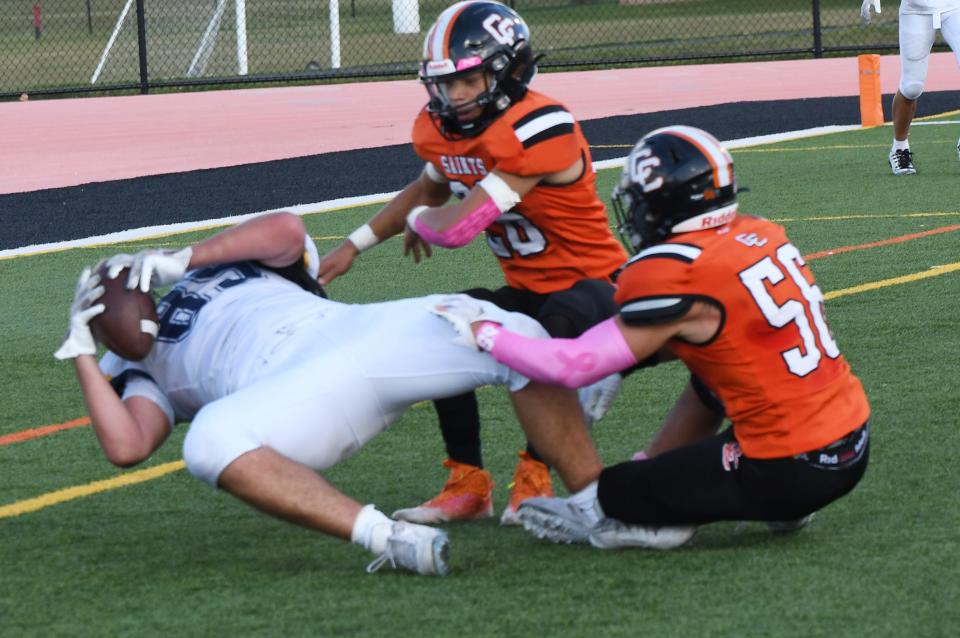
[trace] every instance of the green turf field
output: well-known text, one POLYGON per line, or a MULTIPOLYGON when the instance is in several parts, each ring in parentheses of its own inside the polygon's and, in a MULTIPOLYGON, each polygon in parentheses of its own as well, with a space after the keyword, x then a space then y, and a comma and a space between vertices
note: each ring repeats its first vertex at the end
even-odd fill
MULTIPOLYGON (((880 242, 884 243, 810 261, 827 299, 827 314, 842 350, 867 389, 874 410, 871 466, 857 491, 819 513, 809 528, 794 536, 772 536, 763 525, 716 524, 701 529, 692 546, 672 552, 616 551, 549 545, 517 529, 500 529, 495 521, 450 525, 452 575, 439 580, 397 572, 363 573, 370 556, 361 549, 272 520, 197 482, 183 470, 16 515, 31 499, 140 471, 115 469, 103 459, 89 427, 74 428, 31 440, 0 445, 0 636, 304 635, 419 636, 952 636, 960 624, 960 583, 957 576, 960 478, 952 465, 957 449, 960 279, 960 229, 958 197, 960 166, 955 147, 960 125, 915 126, 911 134, 919 175, 896 179, 886 165, 890 128, 863 130, 735 151, 743 210, 779 220, 804 254, 880 242)), ((69 365, 51 358, 63 333, 75 275, 83 265, 115 252, 140 248, 130 244, 0 260, 0 320, 5 364, 0 372, 0 436, 81 417, 85 412, 69 365)), ((327 475, 338 487, 389 512, 430 497, 443 482, 442 447, 431 406, 417 406, 365 450, 327 475)), ((401 258, 394 240, 364 255, 353 272, 330 286, 333 298, 362 302, 500 283, 498 268, 480 241, 417 266, 401 258)), ((686 379, 678 363, 632 375, 595 436, 605 460, 620 461, 642 447, 686 379)), ((522 438, 501 388, 480 391, 486 461, 496 480, 498 513, 522 438)), ((323 252, 372 214, 370 206, 306 217, 323 252)), ((144 468, 178 462, 182 427, 144 468)), ((162 240, 172 247, 184 245, 200 235, 183 235, 162 240)), ((600 192, 609 193, 616 170, 600 175, 600 192)))

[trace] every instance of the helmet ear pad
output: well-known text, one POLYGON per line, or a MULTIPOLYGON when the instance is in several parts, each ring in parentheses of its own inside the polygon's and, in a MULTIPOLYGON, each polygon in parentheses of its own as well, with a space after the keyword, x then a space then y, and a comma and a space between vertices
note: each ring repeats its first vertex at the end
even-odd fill
POLYGON ((535 56, 526 42, 521 42, 515 54, 497 80, 501 91, 514 103, 523 99, 527 92, 529 84, 537 72, 537 63, 542 56, 535 56))

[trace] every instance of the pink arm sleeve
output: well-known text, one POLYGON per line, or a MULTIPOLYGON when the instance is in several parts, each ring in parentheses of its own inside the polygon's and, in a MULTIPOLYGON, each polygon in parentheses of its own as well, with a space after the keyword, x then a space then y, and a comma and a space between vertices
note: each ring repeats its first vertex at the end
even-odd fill
POLYGON ((530 338, 499 328, 491 331, 489 327, 497 324, 485 324, 481 328, 482 336, 478 334, 478 342, 498 361, 533 380, 571 388, 580 388, 636 364, 637 360, 627 343, 615 320, 611 318, 595 326, 575 339, 540 339, 530 338))
POLYGON ((421 217, 415 219, 415 230, 420 237, 432 244, 449 248, 455 248, 465 246, 502 214, 492 200, 488 198, 482 204, 460 219, 443 231, 438 231, 429 226, 421 217))

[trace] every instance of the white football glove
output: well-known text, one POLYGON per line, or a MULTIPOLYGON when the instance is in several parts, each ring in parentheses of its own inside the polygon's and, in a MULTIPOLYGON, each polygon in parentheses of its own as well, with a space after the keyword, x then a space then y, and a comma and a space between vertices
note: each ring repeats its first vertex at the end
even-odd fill
POLYGON ((594 423, 602 419, 619 392, 623 378, 620 373, 614 373, 588 386, 584 386, 578 390, 578 396, 581 407, 587 422, 588 427, 592 427, 594 423))
POLYGON ((871 7, 876 14, 881 14, 881 9, 880 0, 863 0, 860 13, 863 20, 864 24, 869 24, 871 21, 871 7))
POLYGON ((81 273, 76 286, 74 300, 71 306, 68 333, 62 345, 54 354, 55 358, 62 360, 75 358, 81 355, 96 355, 96 342, 88 325, 92 318, 104 312, 105 307, 102 303, 94 305, 92 304, 104 294, 104 288, 100 283, 100 275, 91 275, 91 270, 88 266, 81 273))
POLYGON ((484 306, 481 302, 466 295, 451 295, 445 297, 437 304, 428 307, 430 312, 448 321, 453 327, 457 334, 453 343, 472 349, 479 349, 470 324, 481 321, 494 321, 486 311, 484 306))
POLYGON ((121 253, 108 258, 105 262, 107 269, 107 277, 110 279, 116 279, 120 272, 125 268, 129 268, 134 263, 134 257, 133 255, 121 253))
POLYGON ((109 268, 108 274, 109 278, 116 278, 121 270, 125 268, 130 269, 126 284, 127 289, 139 288, 142 292, 146 293, 152 288, 160 287, 178 282, 185 275, 192 256, 192 248, 188 247, 177 251, 163 250, 144 250, 132 256, 121 254, 113 257, 106 262, 109 268))

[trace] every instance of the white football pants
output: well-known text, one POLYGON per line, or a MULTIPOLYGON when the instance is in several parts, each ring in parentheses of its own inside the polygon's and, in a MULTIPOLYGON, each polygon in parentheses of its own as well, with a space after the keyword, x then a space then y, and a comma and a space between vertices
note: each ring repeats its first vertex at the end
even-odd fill
MULTIPOLYGON (((899 92, 908 99, 915 100, 922 94, 928 70, 929 59, 936 35, 933 16, 929 14, 901 14, 899 16, 899 43, 901 70, 899 92)), ((945 41, 952 49, 960 65, 960 10, 941 14, 941 33, 945 41)))
MULTIPOLYGON (((184 442, 184 460, 191 473, 214 487, 221 472, 240 455, 266 445, 290 459, 317 470, 325 470, 353 454, 417 401, 453 396, 486 384, 506 385, 512 392, 524 388, 528 379, 494 361, 489 355, 454 343, 455 332, 450 324, 426 309, 443 297, 434 296, 376 304, 352 306, 348 312, 304 326, 277 355, 270 373, 240 390, 204 406, 194 418, 184 442)), ((488 311, 512 329, 533 336, 547 336, 538 323, 522 314, 508 313, 488 303, 488 311)))

